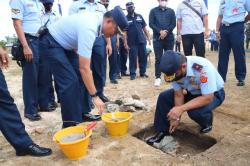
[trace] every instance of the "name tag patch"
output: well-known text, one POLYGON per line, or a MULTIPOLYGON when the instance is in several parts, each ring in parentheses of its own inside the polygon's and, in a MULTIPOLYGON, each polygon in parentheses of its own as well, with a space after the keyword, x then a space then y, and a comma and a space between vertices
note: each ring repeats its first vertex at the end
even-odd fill
POLYGON ((20 13, 20 9, 16 9, 12 8, 11 11, 11 12, 15 14, 19 14, 20 13))

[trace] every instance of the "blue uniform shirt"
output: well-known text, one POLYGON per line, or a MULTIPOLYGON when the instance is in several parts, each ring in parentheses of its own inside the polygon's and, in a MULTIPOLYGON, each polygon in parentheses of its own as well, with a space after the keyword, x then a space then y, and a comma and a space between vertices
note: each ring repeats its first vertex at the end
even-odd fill
POLYGON ((11 0, 9 4, 10 4, 11 10, 11 15, 12 19, 15 19, 22 20, 22 27, 25 33, 31 34, 32 35, 36 35, 38 31, 42 24, 41 19, 41 18, 43 14, 43 7, 39 0, 11 0))
POLYGON ((54 23, 60 19, 60 17, 54 12, 50 12, 52 13, 44 13, 44 15, 42 17, 42 25, 45 25, 48 20, 47 27, 53 23, 54 23))
POLYGON ((244 22, 245 18, 245 16, 246 12, 250 12, 250 0, 221 0, 219 10, 219 15, 224 17, 223 18, 222 23, 226 23, 230 24, 238 22, 244 22))
POLYGON ((84 13, 76 14, 69 16, 63 18, 48 27, 50 33, 53 37, 64 49, 69 50, 77 50, 78 54, 87 58, 90 58, 92 53, 92 48, 100 26, 102 23, 102 18, 101 18, 97 15, 93 15, 93 12, 86 12, 84 13))
POLYGON ((70 15, 78 13, 87 11, 88 12, 96 12, 102 15, 99 16, 103 16, 103 15, 106 11, 105 6, 101 4, 96 1, 93 2, 95 3, 91 3, 86 0, 80 0, 76 1, 72 2, 72 3, 69 9, 69 15, 70 15))
POLYGON ((128 44, 129 46, 133 46, 139 44, 146 44, 146 40, 145 35, 143 30, 146 26, 146 23, 142 16, 139 14, 134 13, 134 15, 127 15, 128 23, 129 24, 126 30, 128 35, 128 44))
POLYGON ((172 85, 175 91, 177 91, 181 89, 185 89, 194 95, 211 94, 222 89, 224 86, 224 82, 217 70, 211 62, 204 58, 200 57, 192 56, 188 56, 187 59, 187 72, 186 77, 185 77, 180 80, 176 82, 173 82, 172 85))

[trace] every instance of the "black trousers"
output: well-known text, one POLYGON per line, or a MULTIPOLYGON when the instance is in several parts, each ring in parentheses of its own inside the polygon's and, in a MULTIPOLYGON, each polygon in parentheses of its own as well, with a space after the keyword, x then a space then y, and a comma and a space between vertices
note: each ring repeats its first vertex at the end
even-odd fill
POLYGON ((204 33, 200 33, 202 34, 192 34, 182 35, 182 40, 184 52, 185 55, 188 56, 192 55, 193 46, 195 49, 196 55, 201 57, 205 57, 205 48, 204 33))

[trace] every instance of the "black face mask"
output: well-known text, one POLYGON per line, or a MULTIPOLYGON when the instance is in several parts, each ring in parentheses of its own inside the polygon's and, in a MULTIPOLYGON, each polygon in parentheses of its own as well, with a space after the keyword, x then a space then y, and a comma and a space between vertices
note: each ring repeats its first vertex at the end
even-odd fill
POLYGON ((45 3, 47 4, 43 4, 45 9, 45 12, 51 12, 52 10, 52 8, 53 4, 51 3, 45 3))
POLYGON ((108 7, 110 5, 108 3, 104 4, 106 3, 103 4, 107 10, 108 7))
POLYGON ((127 11, 129 15, 133 15, 134 13, 134 8, 128 8, 127 11))
POLYGON ((175 77, 176 78, 172 81, 178 81, 182 79, 182 78, 186 76, 183 74, 180 75, 175 77))

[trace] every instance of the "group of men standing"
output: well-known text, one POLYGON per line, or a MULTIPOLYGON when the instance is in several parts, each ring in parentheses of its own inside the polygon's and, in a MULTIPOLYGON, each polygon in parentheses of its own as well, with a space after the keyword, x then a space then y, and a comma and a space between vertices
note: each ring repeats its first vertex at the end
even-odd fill
MULTIPOLYGON (((120 76, 127 76, 126 69, 126 56, 129 55, 130 64, 129 68, 131 81, 136 78, 137 61, 139 63, 140 77, 147 78, 146 70, 147 62, 146 43, 151 44, 150 37, 143 17, 135 11, 134 3, 130 2, 125 5, 129 15, 125 16, 121 8, 117 6, 111 11, 107 11, 109 0, 103 0, 99 3, 93 0, 80 0, 72 3, 68 16, 58 20, 52 10, 53 0, 42 0, 44 8, 38 0, 11 0, 10 2, 13 24, 22 47, 25 60, 22 61, 23 79, 23 94, 25 109, 25 117, 33 121, 42 119, 38 111, 50 112, 56 108, 53 86, 53 80, 61 106, 63 128, 76 125, 84 121, 99 120, 100 116, 90 114, 91 109, 94 105, 101 114, 104 109, 104 103, 109 100, 104 94, 104 88, 106 80, 106 60, 109 55, 110 69, 109 73, 111 82, 115 84, 120 76), (41 26, 46 26, 41 33, 37 33, 41 26), (125 33, 118 33, 121 29, 125 33)), ((219 58, 218 72, 209 61, 205 59, 205 46, 204 39, 208 37, 208 13, 207 8, 203 0, 184 0, 178 7, 176 12, 167 6, 167 0, 158 0, 159 6, 150 11, 149 24, 153 31, 153 43, 156 61, 155 66, 155 86, 161 86, 161 76, 163 72, 165 81, 172 82, 173 88, 160 94, 157 104, 155 118, 155 127, 158 133, 147 141, 150 145, 160 141, 164 136, 173 132, 178 127, 181 116, 184 112, 188 112, 189 116, 201 126, 201 133, 207 133, 212 129, 213 115, 212 110, 219 106, 225 99, 224 84, 226 77, 229 54, 232 48, 235 56, 237 85, 243 87, 246 71, 244 44, 244 21, 250 20, 250 2, 246 0, 230 1, 221 0, 220 9, 216 30, 217 36, 221 43, 219 58), (176 25, 177 18, 177 38, 183 42, 184 55, 172 51, 175 41, 173 31, 176 25), (193 46, 198 57, 192 57, 193 46), (244 17, 247 10, 248 16, 244 17)), ((15 148, 18 155, 29 155, 42 156, 52 154, 50 149, 40 147, 32 142, 25 130, 16 106, 7 89, 4 77, 1 71, 0 78, 0 100, 0 128, 4 135, 15 148)), ((8 63, 5 52, 1 50, 1 64, 6 67, 8 63)))

